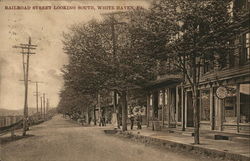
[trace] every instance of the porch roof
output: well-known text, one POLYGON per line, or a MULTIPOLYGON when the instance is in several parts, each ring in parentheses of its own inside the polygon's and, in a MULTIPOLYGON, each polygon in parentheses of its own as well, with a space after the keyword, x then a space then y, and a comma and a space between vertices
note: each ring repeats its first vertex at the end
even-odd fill
POLYGON ((146 90, 151 90, 163 88, 173 87, 179 84, 183 81, 183 79, 181 75, 169 75, 165 76, 149 83, 146 86, 146 90))

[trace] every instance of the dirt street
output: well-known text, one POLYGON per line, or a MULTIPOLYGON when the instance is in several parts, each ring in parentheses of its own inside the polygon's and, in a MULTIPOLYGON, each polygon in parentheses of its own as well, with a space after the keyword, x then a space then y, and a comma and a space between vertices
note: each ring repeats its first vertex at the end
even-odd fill
POLYGON ((104 134, 104 127, 83 127, 72 121, 66 120, 60 115, 57 115, 51 120, 39 125, 31 127, 31 130, 27 133, 33 136, 10 142, 1 145, 0 154, 1 161, 196 161, 200 160, 205 161, 212 160, 208 158, 202 158, 189 154, 177 153, 159 149, 132 142, 128 140, 104 134))

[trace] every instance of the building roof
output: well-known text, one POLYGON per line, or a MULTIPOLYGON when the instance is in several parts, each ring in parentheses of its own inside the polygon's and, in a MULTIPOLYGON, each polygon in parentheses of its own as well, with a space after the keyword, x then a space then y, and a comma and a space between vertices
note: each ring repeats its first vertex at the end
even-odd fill
POLYGON ((151 90, 155 89, 164 88, 173 87, 179 84, 183 81, 183 79, 182 75, 178 74, 169 74, 167 75, 163 75, 165 76, 158 77, 158 79, 147 84, 146 87, 147 90, 151 90))

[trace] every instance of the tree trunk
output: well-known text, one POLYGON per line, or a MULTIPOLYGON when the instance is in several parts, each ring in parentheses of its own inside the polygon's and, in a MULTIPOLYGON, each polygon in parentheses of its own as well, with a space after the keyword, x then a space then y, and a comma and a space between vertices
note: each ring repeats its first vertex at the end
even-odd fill
POLYGON ((197 87, 198 86, 194 85, 193 95, 192 100, 193 98, 192 102, 193 100, 194 117, 194 142, 195 144, 199 144, 200 143, 199 136, 200 119, 199 103, 198 96, 198 92, 197 87))
POLYGON ((128 116, 127 111, 127 104, 126 91, 122 91, 121 94, 121 98, 122 112, 122 131, 127 131, 127 114, 128 116))
POLYGON ((192 59, 192 65, 193 63, 192 70, 192 77, 193 81, 192 88, 192 100, 194 112, 194 142, 195 144, 199 144, 200 143, 199 136, 200 117, 199 107, 198 88, 198 84, 199 80, 197 80, 198 75, 197 72, 196 58, 194 56, 192 59))
POLYGON ((86 118, 86 122, 89 126, 89 106, 87 106, 86 118))
POLYGON ((94 125, 96 125, 96 113, 95 110, 96 112, 95 108, 96 110, 95 106, 93 112, 94 121, 94 125))

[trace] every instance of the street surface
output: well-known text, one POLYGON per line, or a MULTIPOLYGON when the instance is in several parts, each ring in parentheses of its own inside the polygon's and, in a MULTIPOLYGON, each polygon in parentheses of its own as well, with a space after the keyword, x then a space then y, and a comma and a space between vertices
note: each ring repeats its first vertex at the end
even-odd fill
POLYGON ((70 120, 65 120, 61 115, 57 115, 51 120, 42 124, 32 127, 28 134, 35 135, 33 136, 10 142, 1 145, 0 150, 0 157, 1 161, 200 161, 198 160, 207 161, 211 161, 211 158, 202 158, 198 156, 186 153, 186 154, 164 150, 152 147, 146 146, 142 144, 112 136, 113 135, 106 135, 103 131, 106 127, 83 127, 70 120))

